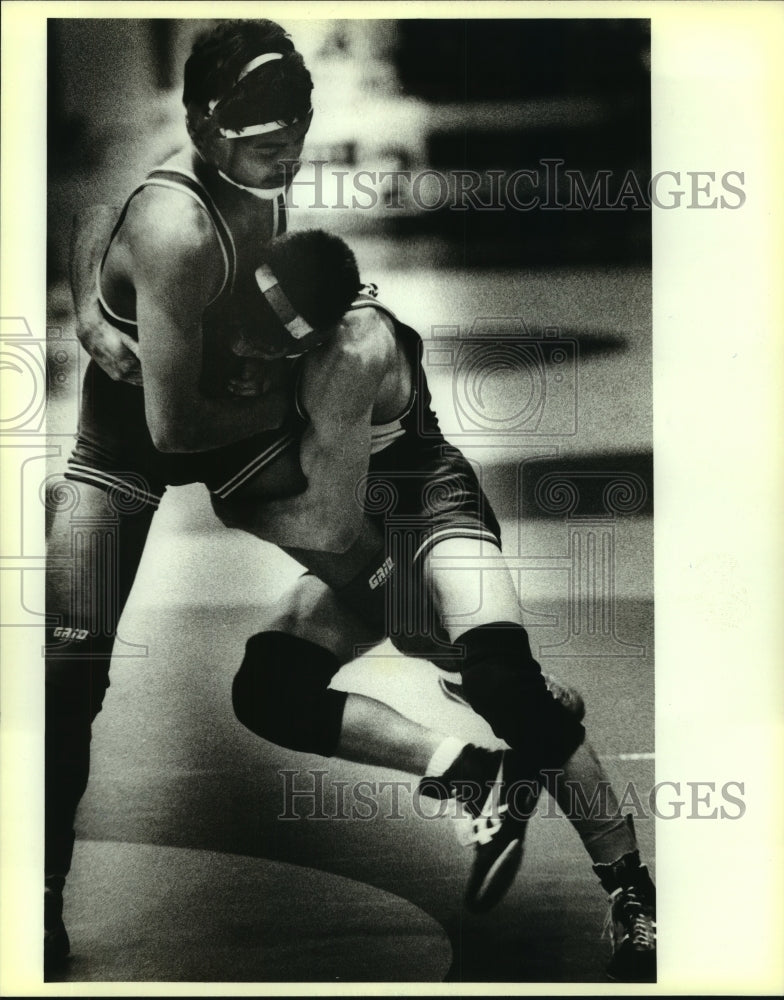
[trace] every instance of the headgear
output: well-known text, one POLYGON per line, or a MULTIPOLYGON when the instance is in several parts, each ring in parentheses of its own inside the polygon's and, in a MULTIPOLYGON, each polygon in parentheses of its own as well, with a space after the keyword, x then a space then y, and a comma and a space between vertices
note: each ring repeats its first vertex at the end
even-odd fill
MULTIPOLYGON (((223 138, 230 139, 242 138, 269 133, 296 123, 299 119, 295 118, 289 122, 281 121, 274 121, 247 125, 237 129, 229 129, 219 125, 217 135, 223 138)), ((246 64, 239 73, 232 89, 238 85, 248 74, 271 62, 283 59, 283 54, 278 52, 269 52, 256 57, 246 64)), ((227 95, 211 100, 208 105, 208 117, 214 117, 222 102, 226 100, 231 92, 227 95)))

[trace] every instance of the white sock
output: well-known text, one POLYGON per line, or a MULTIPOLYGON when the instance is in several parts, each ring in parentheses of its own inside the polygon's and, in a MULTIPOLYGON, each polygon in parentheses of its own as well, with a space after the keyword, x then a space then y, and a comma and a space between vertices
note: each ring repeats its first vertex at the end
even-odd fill
POLYGON ((425 771, 424 777, 441 777, 454 762, 468 743, 456 737, 449 736, 443 738, 434 752, 425 771))

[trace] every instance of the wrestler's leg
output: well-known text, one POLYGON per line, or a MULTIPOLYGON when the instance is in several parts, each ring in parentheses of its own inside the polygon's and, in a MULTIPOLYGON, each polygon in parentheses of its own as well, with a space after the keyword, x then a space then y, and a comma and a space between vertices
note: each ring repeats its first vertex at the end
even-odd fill
POLYGON ((340 601, 334 591, 315 575, 302 575, 277 606, 268 630, 250 639, 233 691, 235 711, 241 722, 259 735, 280 745, 366 764, 388 767, 423 776, 433 755, 445 737, 409 719, 386 704, 362 694, 339 692, 328 685, 341 666, 355 659, 360 647, 367 648, 385 639, 382 631, 362 621, 340 601))
MULTIPOLYGON (((47 502, 51 517, 47 540, 46 623, 45 843, 45 868, 48 888, 47 907, 52 911, 61 907, 61 890, 71 862, 74 817, 88 780, 92 721, 100 710, 109 681, 109 665, 118 623, 139 564, 155 508, 134 502, 124 503, 118 493, 110 494, 87 483, 62 481, 50 489, 47 502)), ((57 962, 67 951, 67 937, 58 944, 49 942, 49 962, 57 962)), ((48 924, 58 924, 59 913, 48 913, 48 924)))
POLYGON ((451 641, 463 647, 461 672, 466 699, 514 749, 522 749, 524 769, 536 762, 538 771, 548 770, 547 786, 576 829, 610 898, 615 947, 609 973, 614 978, 651 980, 655 975, 655 890, 640 855, 630 815, 624 817, 606 771, 585 737, 581 724, 548 691, 521 620, 519 603, 512 578, 499 553, 491 568, 480 569, 487 547, 473 539, 455 537, 436 544, 424 558, 423 572, 426 592, 451 641))
MULTIPOLYGON (((457 736, 436 732, 403 716, 388 705, 363 695, 342 693, 329 686, 340 666, 355 657, 358 645, 373 645, 385 636, 382 628, 369 626, 361 616, 361 599, 354 614, 342 599, 315 576, 302 576, 280 607, 268 631, 252 636, 233 686, 234 709, 240 721, 259 736, 291 749, 401 770, 417 776, 421 793, 439 799, 458 798, 475 818, 476 860, 466 895, 467 905, 484 910, 497 903, 514 877, 522 856, 524 822, 508 825, 504 844, 495 843, 491 854, 486 850, 485 823, 493 820, 492 795, 503 765, 504 753, 468 743, 457 736), (489 807, 488 818, 481 815, 489 807)), ((519 819, 526 818, 536 801, 529 789, 518 787, 514 793, 519 819)))
MULTIPOLYGON (((353 547, 341 555, 300 549, 285 550, 309 570, 280 601, 269 628, 248 640, 244 660, 233 684, 233 703, 238 719, 252 731, 278 745, 358 762, 423 774, 444 736, 414 722, 383 703, 363 695, 335 691, 329 685, 334 673, 357 656, 357 648, 375 645, 385 638, 383 616, 355 613, 334 593, 376 560, 383 561, 384 538, 376 524, 366 517, 353 547)), ((228 526, 256 534, 253 508, 245 502, 227 501, 212 496, 213 509, 220 520, 228 526)))
POLYGON ((489 721, 495 732, 511 746, 530 748, 533 757, 541 761, 540 767, 554 772, 549 786, 578 831, 594 864, 606 864, 637 848, 629 824, 622 819, 619 805, 603 766, 588 742, 581 738, 574 716, 562 709, 545 684, 522 623, 519 601, 513 579, 500 552, 488 561, 486 546, 472 539, 455 537, 434 545, 425 558, 425 582, 436 612, 451 641, 464 647, 462 669, 464 694, 475 709, 489 721), (601 800, 601 809, 588 811, 572 793, 575 783, 582 788, 588 803, 601 800), (543 757, 527 738, 526 727, 547 747, 543 757), (563 732, 546 733, 545 724, 563 732))
POLYGON ((583 725, 549 691, 538 662, 534 659, 522 618, 516 587, 500 552, 476 538, 460 537, 458 528, 452 536, 439 541, 414 562, 410 574, 413 591, 407 603, 412 605, 418 600, 432 604, 437 622, 444 628, 450 641, 462 649, 460 668, 466 700, 490 724, 494 732, 521 755, 532 777, 543 768, 559 768, 584 739, 583 725))

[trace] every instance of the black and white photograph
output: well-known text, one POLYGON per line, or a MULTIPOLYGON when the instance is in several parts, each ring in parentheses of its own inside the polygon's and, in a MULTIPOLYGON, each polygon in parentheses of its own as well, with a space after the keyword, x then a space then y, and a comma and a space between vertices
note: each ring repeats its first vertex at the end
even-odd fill
MULTIPOLYGON (((765 614, 733 552, 739 517, 725 490, 776 427, 772 407, 752 446, 698 432, 711 380, 749 392, 749 351, 782 346, 767 326, 744 340, 733 320, 763 305, 728 301, 679 268, 678 215, 709 245, 749 239, 760 153, 684 155, 666 128, 678 109, 667 68, 698 33, 685 15, 678 43, 657 50, 657 5, 596 4, 420 5, 128 5, 48 4, 35 29, 43 126, 33 184, 41 201, 30 234, 39 276, 32 293, 11 301, 12 256, 3 246, 2 371, 15 400, 2 408, 4 695, 20 756, 31 755, 25 891, 23 941, 36 937, 32 994, 67 995, 109 984, 266 992, 275 984, 325 992, 397 987, 522 993, 583 983, 587 992, 736 990, 751 955, 753 992, 770 992, 777 971, 767 931, 750 947, 708 902, 742 890, 741 856, 780 885, 780 862, 768 855, 782 818, 765 796, 746 734, 754 728, 763 765, 773 767, 782 734, 765 614), (681 347, 662 327, 683 321, 676 298, 690 278, 712 328, 681 347), (24 690, 9 682, 6 649, 32 651, 24 690), (760 671, 733 661, 747 613, 760 671), (716 936, 682 917, 702 889, 716 936), (712 883, 705 876, 711 850, 726 857, 712 883), (671 638, 689 614, 695 624, 687 642, 671 638)), ((752 555, 774 510, 769 505, 745 542, 752 555)), ((705 92, 709 31, 692 67, 705 92)), ((700 128, 685 104, 674 135, 700 128)), ((19 850, 20 834, 4 826, 4 855, 19 850)), ((3 220, 12 200, 4 154, 3 220)), ((756 566, 769 568, 775 534, 756 566)), ((782 573, 770 566, 768 597, 782 573)))

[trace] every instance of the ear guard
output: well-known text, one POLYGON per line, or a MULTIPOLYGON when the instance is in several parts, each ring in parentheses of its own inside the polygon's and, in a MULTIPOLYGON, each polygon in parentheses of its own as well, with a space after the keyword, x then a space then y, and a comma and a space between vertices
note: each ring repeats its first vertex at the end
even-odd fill
POLYGON ((255 270, 255 278, 257 286, 275 315, 288 332, 295 342, 315 331, 313 327, 297 312, 281 287, 275 274, 267 264, 263 264, 255 270))

